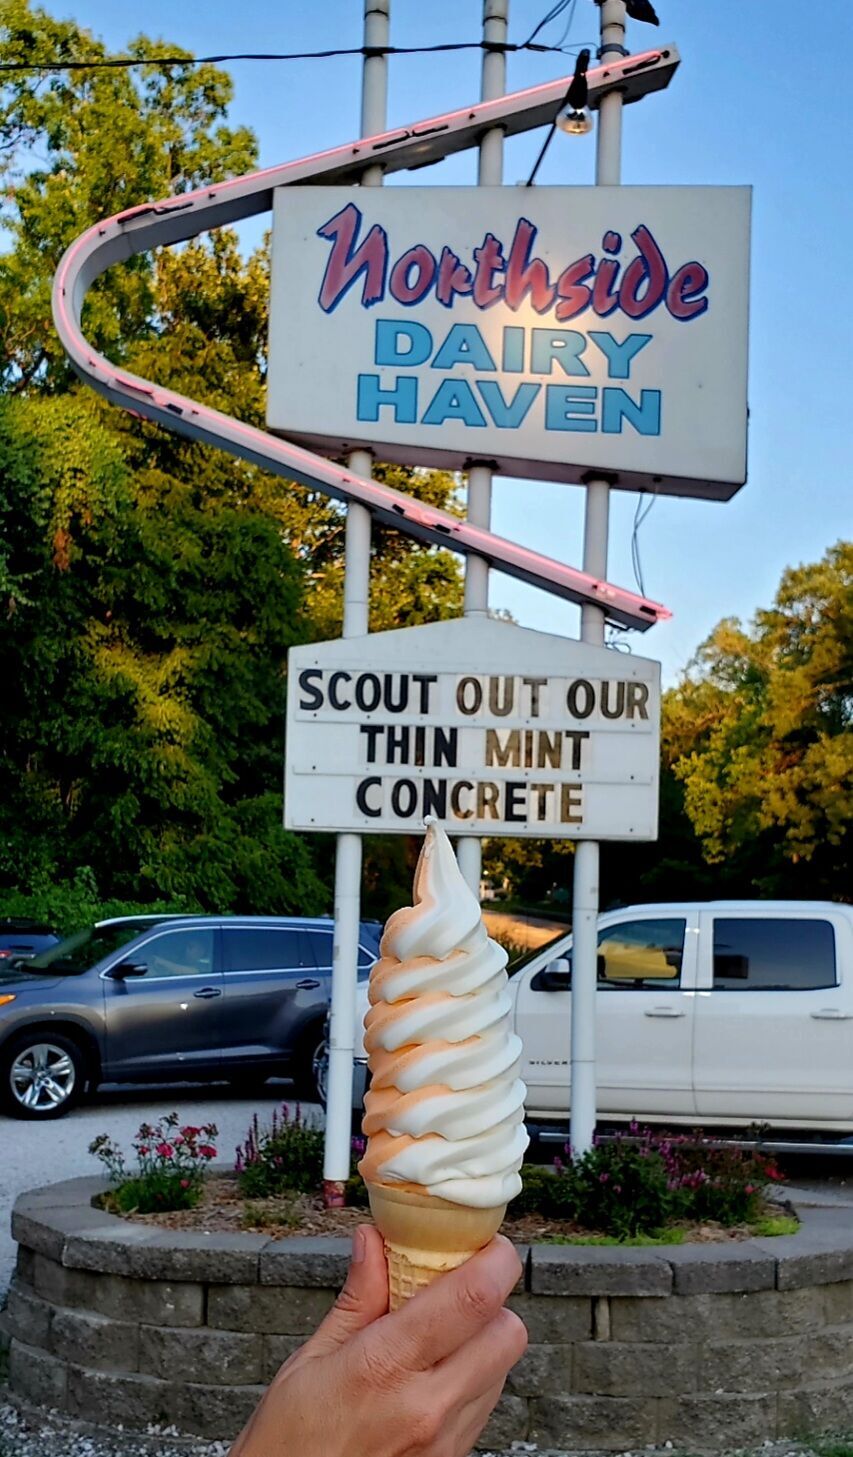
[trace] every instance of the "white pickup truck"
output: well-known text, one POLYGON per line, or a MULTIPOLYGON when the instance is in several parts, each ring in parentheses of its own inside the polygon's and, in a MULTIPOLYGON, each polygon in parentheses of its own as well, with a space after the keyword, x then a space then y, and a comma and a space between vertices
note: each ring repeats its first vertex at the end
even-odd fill
MULTIPOLYGON (((778 1130, 810 1130, 841 1139, 853 1134, 853 906, 828 902, 719 901, 631 906, 603 914, 599 919, 596 1055, 599 1118, 603 1121, 746 1127, 763 1122, 778 1130)), ((527 1118, 532 1124, 566 1127, 570 1102, 571 936, 566 934, 510 968, 514 1026, 524 1043, 522 1075, 528 1087, 527 1118)), ((360 1107, 366 1079, 361 1023, 367 1007, 367 988, 359 986, 354 1107, 360 1107)))

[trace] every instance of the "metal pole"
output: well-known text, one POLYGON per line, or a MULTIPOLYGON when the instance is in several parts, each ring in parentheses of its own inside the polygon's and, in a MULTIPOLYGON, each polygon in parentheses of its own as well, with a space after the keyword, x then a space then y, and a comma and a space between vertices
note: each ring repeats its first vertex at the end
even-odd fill
MULTIPOLYGON (((481 100, 487 101, 499 98, 506 93, 506 53, 504 49, 508 35, 509 0, 483 0, 483 36, 484 44, 481 80, 481 100)), ((490 529, 491 517, 493 465, 487 462, 472 462, 468 469, 467 518, 475 525, 490 529)), ((489 569, 485 559, 470 555, 466 561, 464 615, 484 617, 488 615, 489 569)), ((478 165, 478 186, 502 185, 504 130, 498 125, 486 132, 480 142, 478 165)), ((462 837, 458 842, 457 856, 464 878, 479 900, 482 867, 482 842, 476 837, 462 837)))
MULTIPOLYGON (((324 1163, 324 1197, 327 1208, 344 1203, 344 1187, 350 1168, 352 1095, 362 861, 362 840, 358 834, 342 834, 337 837, 334 908, 334 941, 329 1041, 329 1056, 324 1163)), ((389 42, 390 0, 364 0, 364 46, 372 52, 364 57, 362 84, 361 136, 372 136, 385 131, 387 111, 387 56, 383 53, 389 42)), ((371 513, 362 505, 350 504, 347 509, 343 629, 343 638, 367 635, 369 624, 369 592, 371 537, 371 513)), ((352 451, 347 464, 357 474, 368 478, 372 472, 372 458, 370 450, 352 451)), ((361 186, 378 186, 382 184, 383 167, 376 165, 364 170, 361 186)))
MULTIPOLYGON (((600 848, 597 842, 579 841, 576 846, 573 881, 573 915, 570 1141, 573 1151, 580 1154, 591 1149, 596 1123, 596 1086, 595 1035, 600 848)), ((610 481, 595 476, 586 481, 583 569, 604 581, 607 569, 610 481)), ((596 185, 617 185, 621 182, 622 93, 616 89, 603 97, 598 111, 596 185)), ((599 0, 601 29, 599 58, 603 60, 624 52, 626 25, 626 0, 599 0)), ((605 639, 605 614, 599 607, 583 605, 581 615, 581 641, 603 647, 605 639)))

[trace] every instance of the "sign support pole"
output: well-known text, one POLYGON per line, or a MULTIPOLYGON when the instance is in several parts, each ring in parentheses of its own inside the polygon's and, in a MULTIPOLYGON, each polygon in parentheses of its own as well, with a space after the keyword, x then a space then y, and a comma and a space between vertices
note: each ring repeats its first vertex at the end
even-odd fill
MULTIPOLYGON (((481 101, 496 100, 506 93, 506 52, 503 48, 508 38, 509 0, 483 0, 483 33, 484 45, 481 79, 481 101)), ((472 524, 490 530, 491 521, 493 465, 486 462, 471 462, 468 468, 467 517, 472 524)), ((484 617, 488 615, 489 569, 485 558, 472 555, 466 559, 464 598, 464 616, 484 617)), ((478 186, 502 185, 503 179, 504 128, 496 125, 485 133, 480 143, 478 163, 478 186)), ((463 877, 479 901, 482 869, 482 842, 478 837, 460 837, 457 847, 457 857, 463 877)))
MULTIPOLYGON (((329 1036, 329 1054, 324 1163, 324 1201, 327 1208, 343 1205, 350 1170, 353 1070, 362 865, 362 837, 357 834, 341 834, 337 836, 334 903, 334 941, 329 1036)), ((364 46, 368 50, 363 63, 361 114, 361 135, 376 136, 386 130, 387 102, 387 54, 390 25, 390 0, 364 0, 364 46)), ((343 638, 362 637, 369 631, 369 594, 371 539, 371 513, 365 506, 350 502, 346 519, 343 638)), ((372 472, 372 455, 368 449, 351 452, 347 464, 355 474, 369 479, 372 472)), ((364 170, 361 186, 381 186, 383 178, 383 166, 376 164, 364 170)))
MULTIPOLYGON (((600 848, 596 841, 579 841, 574 852, 573 905, 570 1146, 576 1155, 591 1149, 596 1125, 596 1082, 595 1037, 600 848)), ((604 580, 607 572, 610 480, 592 475, 586 482, 583 570, 604 580)), ((621 156, 623 93, 616 88, 601 98, 598 114, 596 167, 596 186, 612 186, 621 183, 621 156)), ((625 52, 626 0, 600 0, 601 43, 598 55, 605 62, 625 52)), ((605 640, 605 613, 594 605, 581 606, 581 640, 602 647, 605 640)))

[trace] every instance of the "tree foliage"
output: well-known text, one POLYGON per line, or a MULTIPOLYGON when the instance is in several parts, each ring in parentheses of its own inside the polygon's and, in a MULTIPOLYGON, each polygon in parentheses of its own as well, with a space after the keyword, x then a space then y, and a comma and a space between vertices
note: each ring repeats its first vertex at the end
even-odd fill
MULTIPOLYGON (((292 836, 280 828, 286 650, 296 642, 336 637, 341 627, 345 515, 327 498, 118 411, 75 383, 50 324, 50 282, 62 252, 79 233, 105 215, 245 171, 258 154, 252 133, 227 121, 232 82, 217 67, 157 64, 177 47, 139 36, 124 54, 154 58, 141 68, 5 72, 0 75, 0 326, 4 347, 0 391, 0 659, 5 704, 0 727, 0 901, 7 908, 70 919, 104 901, 218 909, 313 912, 330 907, 332 839, 292 836)), ((661 838, 657 847, 607 846, 602 859, 602 900, 747 892, 850 895, 851 546, 840 543, 821 563, 787 572, 774 605, 748 630, 727 619, 715 630, 682 683, 665 698, 661 838)), ((256 425, 265 419, 269 245, 244 258, 235 235, 226 231, 113 267, 91 292, 84 326, 95 345, 118 363, 256 425)), ((378 525, 373 531, 370 622, 373 631, 431 621, 462 611, 459 560, 378 525)), ((0 0, 0 59, 32 62, 107 55, 92 34, 23 0, 0 0)), ((487 847, 486 869, 528 900, 549 901, 570 884, 570 843, 500 840, 487 847)), ((413 844, 388 837, 365 842, 365 908, 382 916, 409 891, 413 844)), ((448 473, 379 466, 381 479, 444 509, 459 510, 457 479, 448 473)))
MULTIPOLYGON (((69 915, 106 898, 214 909, 316 912, 330 906, 330 848, 281 829, 284 677, 287 649, 295 643, 339 634, 345 517, 334 502, 115 410, 75 383, 50 324, 50 282, 62 252, 80 232, 107 214, 250 169, 258 151, 250 131, 226 123, 232 81, 218 68, 158 66, 156 57, 184 53, 141 35, 124 52, 156 59, 139 69, 4 73, 0 90, 0 158, 6 250, 0 257, 0 321, 5 349, 0 395, 0 602, 6 621, 0 664, 11 707, 0 728, 0 894, 7 906, 69 915)), ((90 294, 84 327, 95 345, 119 363, 258 426, 264 421, 269 262, 267 245, 244 259, 234 234, 226 231, 112 268, 90 294)), ((371 627, 391 627, 456 613, 461 605, 461 576, 452 554, 416 547, 389 529, 374 532, 371 627)), ((0 0, 0 56, 8 62, 105 57, 106 49, 91 33, 20 0, 0 0)), ((388 480, 437 504, 453 506, 457 482, 448 474, 387 469, 388 480)))
POLYGON ((665 750, 676 778, 684 788, 684 806, 710 864, 719 865, 744 856, 756 888, 779 893, 850 895, 853 810, 853 542, 839 542, 819 562, 785 571, 773 607, 758 612, 751 632, 734 619, 723 620, 700 649, 692 669, 667 701, 665 750))

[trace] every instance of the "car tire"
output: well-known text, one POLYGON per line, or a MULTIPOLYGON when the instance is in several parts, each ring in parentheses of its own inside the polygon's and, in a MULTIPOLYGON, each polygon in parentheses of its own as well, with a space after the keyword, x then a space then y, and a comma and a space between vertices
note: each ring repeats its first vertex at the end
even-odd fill
POLYGON ((293 1071, 296 1096, 311 1102, 319 1102, 325 1106, 324 1092, 318 1080, 318 1067, 326 1048, 325 1022, 317 1022, 308 1028, 303 1036, 298 1049, 293 1071))
POLYGON ((12 1117, 33 1121, 47 1121, 65 1116, 82 1098, 89 1080, 83 1052, 78 1043, 68 1036, 45 1029, 34 1028, 31 1032, 23 1031, 11 1038, 0 1051, 0 1107, 12 1117))

